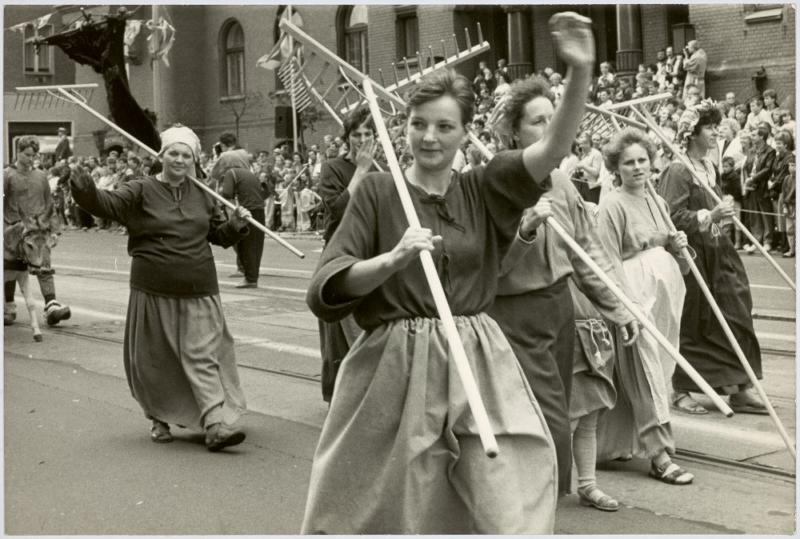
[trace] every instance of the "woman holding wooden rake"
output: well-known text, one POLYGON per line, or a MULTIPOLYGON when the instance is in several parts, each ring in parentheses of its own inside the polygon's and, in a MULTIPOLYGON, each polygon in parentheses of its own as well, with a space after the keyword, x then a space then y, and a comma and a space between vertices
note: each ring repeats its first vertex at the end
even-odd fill
MULTIPOLYGON (((686 234, 682 232, 672 234, 658 207, 665 204, 661 197, 653 198, 647 188, 652 174, 651 165, 657 151, 644 132, 630 128, 617 133, 604 149, 606 165, 617 177, 621 185, 618 189, 607 194, 600 203, 598 223, 599 234, 629 297, 638 303, 649 318, 675 347, 679 346, 680 325, 685 289, 678 258, 681 249, 687 246, 686 234)), ((633 347, 618 347, 615 380, 618 394, 617 405, 605 415, 600 423, 605 460, 630 455, 650 459, 652 477, 669 484, 682 485, 692 483, 694 476, 670 460, 676 449, 669 414, 669 383, 675 364, 650 333, 643 333, 633 347)))
POLYGON ((306 297, 316 316, 332 322, 351 312, 365 330, 345 357, 314 460, 303 528, 304 533, 553 533, 556 498, 555 456, 552 441, 539 408, 504 335, 495 322, 484 313, 496 293, 499 263, 517 228, 523 209, 532 205, 549 189, 549 174, 568 150, 581 116, 594 58, 594 45, 588 20, 575 14, 557 14, 551 21, 557 48, 571 70, 570 83, 549 135, 527 149, 499 154, 487 165, 462 174, 451 171, 452 159, 467 135, 475 98, 468 80, 450 71, 429 74, 412 90, 408 103, 407 137, 415 162, 405 171, 405 182, 423 228, 410 228, 398 210, 401 201, 389 174, 369 174, 356 189, 340 225, 325 250, 306 297), (449 354, 443 328, 417 257, 422 250, 431 252, 500 449, 496 459, 485 457, 474 420, 449 354))
MULTIPOLYGON (((754 330, 752 316, 752 299, 745 269, 729 238, 721 232, 718 223, 734 215, 732 200, 716 204, 708 192, 696 182, 702 181, 717 193, 721 194, 716 168, 705 155, 716 143, 716 128, 722 116, 714 104, 707 100, 695 107, 686 110, 679 121, 679 140, 686 149, 686 156, 691 169, 678 160, 672 162, 664 173, 659 185, 659 191, 669 205, 672 219, 677 229, 686 232, 690 246, 697 252, 697 265, 751 367, 758 379, 762 377, 760 348, 754 330)), ((718 393, 730 395, 729 403, 735 413, 768 414, 765 405, 751 389, 752 383, 698 285, 692 274, 685 277, 687 291, 681 323, 680 352, 718 393)), ((703 414, 708 412, 689 395, 697 390, 696 384, 678 369, 673 376, 673 405, 680 410, 692 414, 703 414)))

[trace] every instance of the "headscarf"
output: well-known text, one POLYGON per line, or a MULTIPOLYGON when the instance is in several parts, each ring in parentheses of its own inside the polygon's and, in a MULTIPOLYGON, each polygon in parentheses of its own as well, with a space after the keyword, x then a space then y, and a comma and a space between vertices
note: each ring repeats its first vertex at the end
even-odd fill
POLYGON ((167 129, 160 134, 162 146, 159 152, 159 156, 163 155, 167 148, 176 143, 181 143, 189 147, 193 155, 194 160, 197 164, 201 150, 200 141, 196 134, 189 128, 181 125, 176 125, 167 129))

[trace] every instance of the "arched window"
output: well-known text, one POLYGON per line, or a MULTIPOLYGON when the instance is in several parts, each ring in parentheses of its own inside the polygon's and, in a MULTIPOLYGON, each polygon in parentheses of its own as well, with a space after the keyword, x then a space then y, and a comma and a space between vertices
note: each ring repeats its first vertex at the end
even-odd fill
POLYGON ((230 22, 225 26, 222 34, 224 77, 223 91, 226 96, 240 96, 245 94, 245 79, 244 48, 245 44, 243 28, 236 20, 230 22))
POLYGON ((339 53, 350 64, 358 70, 366 73, 368 69, 368 38, 367 34, 368 20, 368 7, 364 5, 342 6, 337 17, 339 38, 339 53))

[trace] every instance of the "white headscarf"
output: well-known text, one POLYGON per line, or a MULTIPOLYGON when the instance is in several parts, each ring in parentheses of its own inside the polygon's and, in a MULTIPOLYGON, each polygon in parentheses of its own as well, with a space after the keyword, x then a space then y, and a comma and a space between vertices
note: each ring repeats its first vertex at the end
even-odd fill
POLYGON ((160 135, 162 144, 160 149, 159 156, 163 155, 167 148, 176 143, 182 143, 189 147, 193 154, 194 161, 198 162, 201 146, 200 141, 196 134, 189 128, 181 125, 177 125, 163 131, 160 135))

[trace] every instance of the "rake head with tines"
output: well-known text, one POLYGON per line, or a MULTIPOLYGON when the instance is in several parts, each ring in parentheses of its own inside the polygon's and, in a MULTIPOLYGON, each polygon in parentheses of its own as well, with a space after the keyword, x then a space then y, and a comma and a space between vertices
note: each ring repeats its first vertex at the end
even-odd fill
POLYGON ((58 92, 62 89, 70 94, 73 98, 85 103, 89 103, 98 84, 78 84, 76 85, 45 86, 17 87, 14 105, 14 110, 51 109, 55 109, 69 105, 73 105, 75 103, 58 92))

